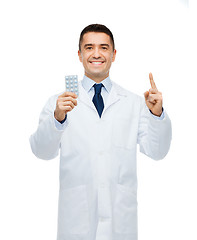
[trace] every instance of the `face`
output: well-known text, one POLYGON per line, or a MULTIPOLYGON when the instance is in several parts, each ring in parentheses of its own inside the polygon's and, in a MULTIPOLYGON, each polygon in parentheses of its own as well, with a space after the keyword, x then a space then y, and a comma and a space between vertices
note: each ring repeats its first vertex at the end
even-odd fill
POLYGON ((79 58, 83 65, 85 70, 85 75, 96 82, 100 82, 109 76, 109 70, 113 61, 115 60, 116 52, 116 50, 113 50, 112 42, 111 42, 110 38, 111 37, 104 33, 94 32, 89 32, 84 34, 83 39, 81 45, 81 51, 78 51, 79 58))

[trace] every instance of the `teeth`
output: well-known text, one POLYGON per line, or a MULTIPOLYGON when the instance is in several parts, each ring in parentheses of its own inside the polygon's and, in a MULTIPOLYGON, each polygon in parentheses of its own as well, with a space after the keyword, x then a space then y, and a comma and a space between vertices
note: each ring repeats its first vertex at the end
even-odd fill
POLYGON ((102 64, 102 62, 92 62, 92 64, 102 64))

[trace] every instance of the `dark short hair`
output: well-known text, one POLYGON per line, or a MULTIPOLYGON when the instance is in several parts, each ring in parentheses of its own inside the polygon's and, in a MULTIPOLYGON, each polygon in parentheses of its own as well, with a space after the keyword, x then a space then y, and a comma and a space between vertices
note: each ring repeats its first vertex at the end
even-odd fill
POLYGON ((104 25, 100 24, 92 24, 90 25, 89 25, 83 29, 80 35, 79 44, 79 49, 81 52, 81 44, 83 39, 83 35, 86 33, 91 32, 99 32, 107 34, 110 38, 112 43, 113 50, 115 49, 115 45, 113 35, 111 31, 104 25))

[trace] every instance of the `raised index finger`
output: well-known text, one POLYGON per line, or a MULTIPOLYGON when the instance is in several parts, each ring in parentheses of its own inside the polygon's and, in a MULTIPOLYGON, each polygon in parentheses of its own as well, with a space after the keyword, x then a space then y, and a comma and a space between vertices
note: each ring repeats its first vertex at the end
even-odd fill
POLYGON ((152 73, 149 73, 149 77, 151 86, 153 89, 157 89, 155 82, 154 82, 152 73))

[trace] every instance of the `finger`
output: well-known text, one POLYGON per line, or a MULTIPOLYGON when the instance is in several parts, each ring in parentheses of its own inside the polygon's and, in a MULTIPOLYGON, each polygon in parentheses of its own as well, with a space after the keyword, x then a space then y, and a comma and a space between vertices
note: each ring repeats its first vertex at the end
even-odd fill
POLYGON ((64 93, 59 96, 62 97, 70 97, 68 96, 75 98, 79 97, 73 92, 64 92, 64 93))
POLYGON ((75 98, 71 97, 61 97, 58 99, 62 102, 72 101, 75 106, 77 106, 77 100, 75 98))
POLYGON ((158 90, 156 89, 150 88, 149 91, 150 94, 157 94, 158 92, 158 90))
POLYGON ((154 82, 152 73, 149 73, 149 77, 151 86, 153 89, 157 89, 155 82, 154 82))
POLYGON ((150 95, 146 101, 150 103, 155 104, 156 102, 155 98, 154 100, 150 95))
POLYGON ((71 106, 62 106, 61 109, 63 111, 69 112, 70 111, 73 109, 71 106))
POLYGON ((148 100, 149 92, 147 90, 144 94, 145 99, 148 100))
POLYGON ((71 101, 64 101, 66 102, 61 102, 60 105, 63 106, 71 106, 73 109, 75 107, 74 103, 71 101))
POLYGON ((149 102, 153 103, 158 101, 162 101, 162 96, 159 94, 149 94, 148 99, 149 102))

